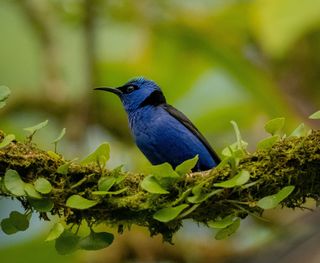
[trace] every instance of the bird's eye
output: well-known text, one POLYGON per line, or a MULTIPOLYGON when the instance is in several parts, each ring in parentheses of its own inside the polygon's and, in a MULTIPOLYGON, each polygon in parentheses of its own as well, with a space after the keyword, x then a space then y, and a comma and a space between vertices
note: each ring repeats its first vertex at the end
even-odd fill
POLYGON ((126 90, 127 93, 129 93, 135 90, 135 87, 133 86, 128 86, 126 90))

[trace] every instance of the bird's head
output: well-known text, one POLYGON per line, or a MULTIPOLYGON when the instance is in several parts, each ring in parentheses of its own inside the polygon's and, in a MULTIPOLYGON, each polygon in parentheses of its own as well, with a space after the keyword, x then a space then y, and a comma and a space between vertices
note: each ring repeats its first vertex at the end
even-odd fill
POLYGON ((94 90, 101 90, 113 93, 117 95, 120 99, 125 109, 128 113, 136 110, 141 107, 148 105, 153 105, 155 106, 166 102, 163 94, 159 86, 154 82, 141 77, 137 78, 134 78, 122 86, 116 88, 104 87, 99 87, 94 90))

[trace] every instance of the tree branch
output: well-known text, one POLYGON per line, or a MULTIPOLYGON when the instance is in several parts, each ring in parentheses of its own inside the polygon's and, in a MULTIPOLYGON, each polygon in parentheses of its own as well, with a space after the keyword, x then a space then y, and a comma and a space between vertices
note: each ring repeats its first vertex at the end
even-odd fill
MULTIPOLYGON (((102 168, 95 164, 85 165, 71 163, 66 172, 57 171, 66 161, 40 149, 31 143, 27 143, 14 141, 4 148, 0 149, 0 196, 15 198, 19 200, 27 211, 32 209, 31 198, 26 196, 17 197, 5 189, 3 181, 6 170, 12 169, 17 171, 25 183, 33 183, 37 178, 44 177, 51 183, 53 189, 46 197, 53 201, 54 206, 49 213, 64 218, 67 223, 78 224, 84 219, 90 224, 105 223, 118 226, 119 231, 122 231, 124 226, 135 224, 147 227, 152 235, 161 233, 166 241, 170 241, 172 236, 180 227, 182 219, 190 218, 197 222, 206 224, 210 221, 233 214, 244 219, 248 214, 259 215, 264 211, 257 205, 257 201, 266 196, 273 195, 286 186, 290 185, 295 186, 294 190, 287 198, 282 201, 281 205, 291 208, 301 207, 307 198, 318 200, 320 193, 320 131, 312 131, 309 135, 302 137, 291 137, 278 141, 271 149, 258 151, 241 158, 237 167, 237 171, 247 170, 250 174, 250 179, 246 184, 229 188, 216 187, 214 184, 228 179, 234 176, 235 172, 229 165, 204 172, 188 174, 169 187, 169 194, 153 194, 142 189, 141 182, 146 176, 138 173, 123 172, 119 169, 110 170, 102 168), (167 207, 175 207, 184 203, 189 206, 174 219, 165 223, 155 219, 154 214, 161 209, 167 207), (74 194, 80 195, 88 199, 97 201, 97 205, 84 210, 71 208, 66 205, 67 199, 74 194), (110 188, 111 193, 99 196, 98 183, 101 176, 121 179, 110 188), (192 201, 188 197, 196 195, 194 186, 200 186, 201 194, 204 200, 192 201), (120 193, 115 192, 122 189, 120 193)), ((40 212, 41 217, 47 219, 46 212, 40 212)), ((0 143, 4 137, 4 133, 0 131, 0 143)))

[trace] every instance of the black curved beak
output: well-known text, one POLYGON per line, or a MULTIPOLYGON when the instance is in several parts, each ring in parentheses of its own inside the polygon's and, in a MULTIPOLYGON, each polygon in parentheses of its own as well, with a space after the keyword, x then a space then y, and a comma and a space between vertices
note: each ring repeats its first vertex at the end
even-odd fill
POLYGON ((122 94, 122 91, 116 88, 104 87, 99 87, 94 89, 95 90, 100 90, 110 92, 115 94, 119 96, 122 94))

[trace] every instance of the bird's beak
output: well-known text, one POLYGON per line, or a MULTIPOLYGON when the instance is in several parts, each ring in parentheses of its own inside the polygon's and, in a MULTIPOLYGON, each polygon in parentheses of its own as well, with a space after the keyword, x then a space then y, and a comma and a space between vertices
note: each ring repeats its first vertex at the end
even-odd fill
POLYGON ((94 89, 95 90, 100 90, 110 92, 115 94, 119 96, 122 94, 122 91, 116 88, 104 87, 99 87, 94 89))

